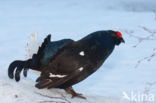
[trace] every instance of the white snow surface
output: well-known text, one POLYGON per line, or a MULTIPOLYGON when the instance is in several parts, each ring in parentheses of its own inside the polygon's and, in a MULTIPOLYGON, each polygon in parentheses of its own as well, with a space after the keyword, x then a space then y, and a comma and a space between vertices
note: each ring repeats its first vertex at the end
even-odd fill
MULTIPOLYGON (((151 56, 154 57, 150 60, 144 60, 136 67, 138 61, 142 59, 151 55, 156 52, 156 41, 155 39, 145 40, 136 47, 134 47, 141 39, 137 39, 134 37, 128 35, 133 35, 138 36, 143 38, 156 33, 156 1, 154 0, 84 0, 16 0, 1 0, 0 3, 0 63, 1 72, 0 73, 0 103, 42 103, 42 101, 51 101, 55 99, 45 97, 36 93, 42 93, 40 94, 56 97, 61 97, 63 96, 72 103, 128 103, 131 101, 123 100, 122 97, 124 91, 130 95, 131 91, 143 93, 150 93, 154 94, 156 100, 156 70, 155 66, 156 56, 151 56), (85 80, 75 85, 74 88, 76 91, 81 93, 88 98, 85 100, 76 98, 72 99, 70 94, 66 94, 64 90, 58 89, 39 89, 35 88, 35 80, 39 76, 30 71, 28 73, 28 77, 24 78, 22 75, 20 82, 16 82, 8 78, 7 74, 7 70, 10 63, 14 60, 25 60, 25 47, 28 42, 29 36, 34 32, 38 32, 41 43, 45 37, 50 33, 53 41, 59 40, 65 38, 71 38, 75 40, 79 40, 80 39, 88 34, 98 30, 118 30, 122 33, 126 43, 116 47, 114 51, 100 68, 99 70, 85 80), (147 28, 151 31, 147 31, 146 27, 147 28)), ((144 101, 139 103, 155 103, 156 101, 150 102, 146 102, 144 101)), ((156 34, 151 37, 156 38, 156 34)))

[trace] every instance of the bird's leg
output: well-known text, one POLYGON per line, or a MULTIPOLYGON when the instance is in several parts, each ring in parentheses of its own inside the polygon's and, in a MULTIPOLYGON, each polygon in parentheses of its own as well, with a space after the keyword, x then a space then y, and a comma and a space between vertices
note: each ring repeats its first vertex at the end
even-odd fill
POLYGON ((86 99, 86 97, 85 97, 81 94, 80 93, 76 93, 72 87, 68 87, 70 88, 66 88, 65 91, 73 96, 72 97, 72 98, 76 97, 84 99, 86 99))
POLYGON ((49 76, 49 71, 41 71, 41 73, 40 77, 37 78, 36 82, 40 82, 46 79, 50 79, 49 76))

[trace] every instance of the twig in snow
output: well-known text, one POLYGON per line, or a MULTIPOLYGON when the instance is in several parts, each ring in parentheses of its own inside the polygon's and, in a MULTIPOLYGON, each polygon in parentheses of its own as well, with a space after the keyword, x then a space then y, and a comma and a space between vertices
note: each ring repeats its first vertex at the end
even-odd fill
POLYGON ((61 96, 63 97, 56 97, 45 95, 40 93, 34 92, 37 94, 41 96, 46 97, 51 99, 53 100, 47 101, 41 101, 38 103, 72 103, 70 101, 66 99, 62 94, 61 96))
POLYGON ((136 69, 140 64, 141 62, 145 60, 150 61, 152 60, 150 59, 153 59, 156 55, 156 53, 153 53, 149 56, 145 57, 142 59, 138 60, 138 61, 135 67, 136 69))
POLYGON ((136 48, 141 42, 150 40, 154 41, 152 40, 156 40, 156 31, 153 31, 143 26, 140 26, 143 30, 151 34, 145 37, 141 37, 133 35, 134 31, 130 31, 126 30, 124 32, 131 37, 132 37, 138 40, 138 43, 132 47, 136 48))
MULTIPOLYGON (((154 31, 147 28, 148 27, 140 26, 143 30, 149 33, 151 35, 149 35, 145 37, 141 37, 133 35, 134 31, 132 31, 124 30, 127 35, 129 35, 129 36, 134 38, 138 40, 138 43, 133 46, 135 48, 141 43, 146 40, 147 41, 151 41, 155 40, 156 42, 156 30, 154 30, 154 31)), ((154 47, 153 49, 153 53, 152 54, 148 56, 143 58, 143 59, 138 60, 137 64, 136 64, 135 68, 137 68, 141 62, 145 60, 150 61, 152 60, 150 59, 152 59, 156 56, 156 52, 155 53, 154 51, 156 51, 156 47, 155 49, 154 47)))

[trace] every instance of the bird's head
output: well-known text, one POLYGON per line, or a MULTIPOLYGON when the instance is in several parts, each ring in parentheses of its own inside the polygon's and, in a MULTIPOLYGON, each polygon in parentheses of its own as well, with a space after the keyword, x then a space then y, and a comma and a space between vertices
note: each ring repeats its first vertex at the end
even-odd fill
POLYGON ((112 33, 110 33, 116 45, 119 45, 121 43, 125 43, 124 38, 123 40, 121 32, 117 31, 109 31, 112 33))

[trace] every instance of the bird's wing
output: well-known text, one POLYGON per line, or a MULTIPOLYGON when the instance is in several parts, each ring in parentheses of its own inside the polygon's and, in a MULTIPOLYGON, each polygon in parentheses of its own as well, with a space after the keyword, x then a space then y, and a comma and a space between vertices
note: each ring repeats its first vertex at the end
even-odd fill
POLYGON ((43 78, 39 81, 38 82, 36 85, 37 88, 41 89, 42 88, 46 88, 47 86, 48 89, 53 88, 55 88, 59 86, 72 79, 80 74, 82 70, 80 69, 78 69, 74 71, 68 75, 65 76, 61 78, 60 78, 55 79, 57 78, 53 79, 48 78, 50 79, 42 77, 42 74, 41 77, 38 78, 43 78))
MULTIPOLYGON (((44 50, 46 47, 51 41, 51 34, 49 34, 44 40, 44 41, 40 47, 39 48, 37 54, 33 54, 32 59, 32 63, 31 64, 33 65, 29 68, 33 68, 38 69, 40 66, 41 65, 40 60, 41 60, 43 56, 44 50)), ((40 69, 39 71, 41 71, 40 69)))
POLYGON ((51 42, 46 46, 43 52, 43 56, 41 60, 42 64, 47 64, 50 59, 51 59, 56 55, 57 55, 58 52, 66 46, 72 42, 74 41, 70 39, 64 39, 62 40, 51 42))

